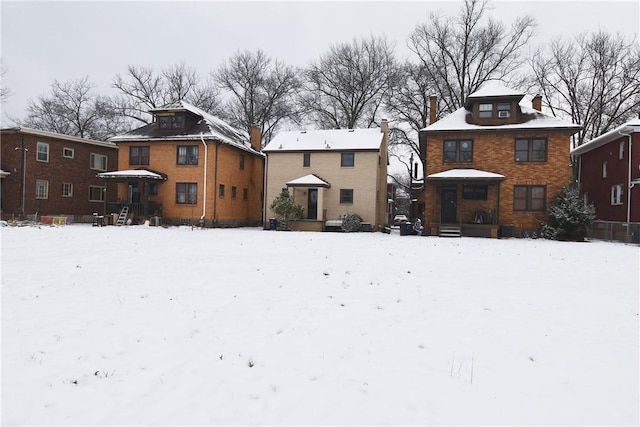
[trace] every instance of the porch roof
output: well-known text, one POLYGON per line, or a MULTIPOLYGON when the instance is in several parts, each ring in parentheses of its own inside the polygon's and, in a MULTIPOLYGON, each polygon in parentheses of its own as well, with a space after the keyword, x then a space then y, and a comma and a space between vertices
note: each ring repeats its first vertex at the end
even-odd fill
POLYGON ((331 184, 314 174, 310 174, 305 176, 292 180, 285 184, 289 187, 319 187, 330 188, 331 184))
POLYGON ((102 173, 98 173, 97 176, 98 177, 106 179, 121 180, 132 179, 155 180, 161 180, 163 181, 167 179, 167 175, 144 169, 137 169, 133 170, 125 170, 109 172, 102 173))
POLYGON ((0 178, 3 178, 11 174, 10 173, 10 172, 5 171, 1 169, 0 170, 0 178))
POLYGON ((453 169, 428 175, 425 180, 429 181, 462 180, 484 180, 501 181, 507 178, 504 175, 475 169, 453 169))

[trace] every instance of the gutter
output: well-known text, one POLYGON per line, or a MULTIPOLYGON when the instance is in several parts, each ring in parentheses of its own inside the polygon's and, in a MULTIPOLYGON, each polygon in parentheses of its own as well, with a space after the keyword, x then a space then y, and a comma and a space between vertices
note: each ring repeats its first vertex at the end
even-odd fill
POLYGON ((204 147, 204 166, 203 189, 203 206, 202 215, 200 218, 200 224, 204 225, 204 219, 206 214, 206 210, 207 178, 208 152, 208 147, 204 139, 201 131, 200 138, 202 143, 204 147))

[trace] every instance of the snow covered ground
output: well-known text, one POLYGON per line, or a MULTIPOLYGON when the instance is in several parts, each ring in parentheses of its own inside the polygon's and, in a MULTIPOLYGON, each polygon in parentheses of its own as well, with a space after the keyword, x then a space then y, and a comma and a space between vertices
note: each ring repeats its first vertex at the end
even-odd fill
POLYGON ((136 227, 103 227, 77 225, 61 227, 2 227, 2 425, 407 425, 639 425, 639 247, 604 242, 568 243, 540 240, 419 237, 377 233, 307 233, 264 231, 260 229, 209 229, 136 227))

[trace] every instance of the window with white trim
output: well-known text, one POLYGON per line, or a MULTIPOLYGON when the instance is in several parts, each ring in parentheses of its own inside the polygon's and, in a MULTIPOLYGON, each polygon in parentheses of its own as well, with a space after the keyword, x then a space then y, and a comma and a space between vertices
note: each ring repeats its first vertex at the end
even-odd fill
POLYGON ((48 185, 49 185, 48 181, 44 180, 36 180, 36 199, 48 199, 48 185))
POLYGON ((91 153, 90 156, 90 168, 95 170, 106 171, 107 169, 107 156, 93 153, 91 153))
POLYGON ((607 178, 607 162, 605 161, 603 162, 602 163, 602 178, 607 178))
POLYGON ((65 147, 63 149, 63 157, 73 159, 74 157, 74 149, 65 147))
POLYGON ((622 205, 623 203, 623 185, 621 184, 616 184, 611 187, 611 205, 622 205))
POLYGON ((491 118, 493 115, 493 104, 491 103, 480 103, 478 109, 479 113, 478 117, 481 118, 491 118))
POLYGON ((49 144, 41 142, 37 142, 37 152, 36 157, 37 161, 46 162, 50 161, 49 160, 49 144))
POLYGON ((197 204, 197 183, 176 183, 176 204, 197 204))
POLYGON ((72 197, 73 195, 73 184, 71 183, 63 183, 62 186, 62 197, 72 197))
POLYGON ((624 148, 625 142, 623 141, 622 140, 619 144, 619 158, 620 160, 624 159, 624 148))

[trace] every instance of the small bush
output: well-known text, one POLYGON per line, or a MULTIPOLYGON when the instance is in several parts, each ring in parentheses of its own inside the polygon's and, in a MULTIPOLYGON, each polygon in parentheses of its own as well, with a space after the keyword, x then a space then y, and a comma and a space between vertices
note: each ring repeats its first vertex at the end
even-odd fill
POLYGON ((587 231, 592 222, 595 217, 595 207, 591 204, 585 204, 576 185, 571 184, 562 188, 556 196, 554 203, 548 208, 547 212, 551 219, 549 223, 541 222, 542 228, 542 237, 549 239, 575 241, 584 241, 587 236, 587 231))
POLYGON ((341 227, 343 231, 348 232, 354 232, 359 231, 362 222, 362 218, 358 215, 354 213, 345 213, 342 217, 342 223, 341 227))

